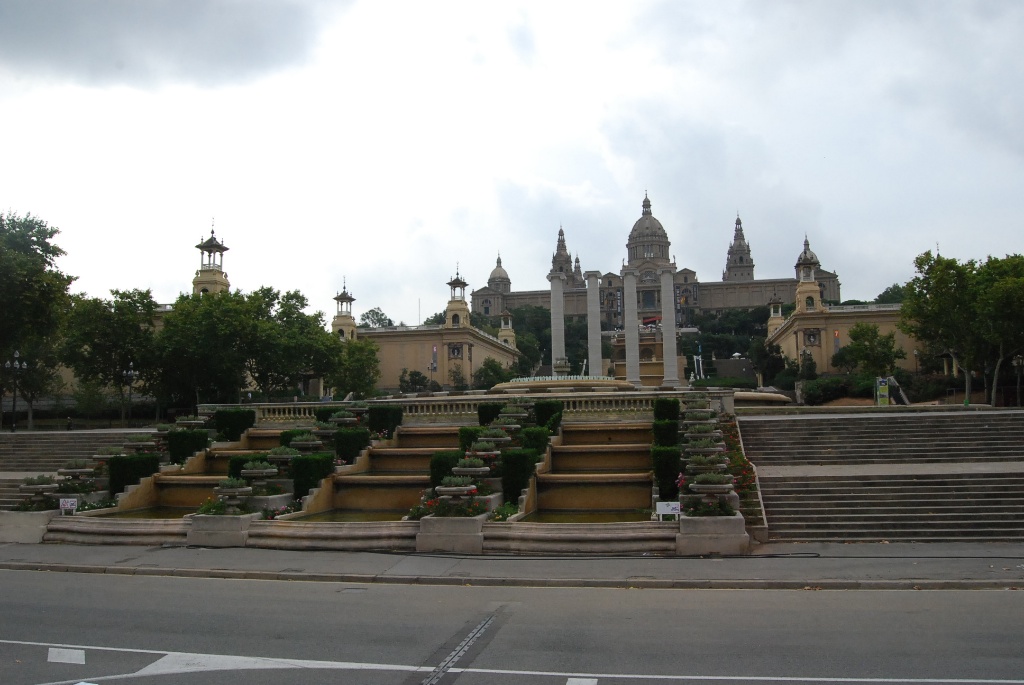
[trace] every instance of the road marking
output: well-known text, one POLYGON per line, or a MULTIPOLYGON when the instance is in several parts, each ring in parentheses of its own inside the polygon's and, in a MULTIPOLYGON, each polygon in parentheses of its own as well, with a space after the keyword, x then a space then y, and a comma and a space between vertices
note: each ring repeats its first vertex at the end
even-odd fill
POLYGON ((53 663, 85 664, 85 651, 81 649, 75 649, 57 648, 51 647, 48 651, 47 661, 53 663))
MULTIPOLYGON (((147 675, 163 675, 174 672, 186 672, 185 665, 192 671, 209 670, 225 670, 229 661, 238 665, 229 668, 262 669, 303 669, 432 672, 430 667, 362 662, 343 662, 237 656, 84 645, 77 645, 0 639, 0 644, 35 646, 71 650, 88 650, 157 655, 162 657, 137 673, 147 675), (175 663, 181 670, 164 670, 175 663), (162 662, 160 669, 149 670, 162 662)), ((877 678, 792 676, 706 675, 669 675, 614 673, 574 673, 570 672, 467 668, 453 668, 448 671, 455 674, 467 673, 515 676, 519 678, 534 676, 550 678, 555 677, 578 680, 582 683, 595 683, 602 679, 665 681, 689 682, 694 681, 733 681, 737 682, 882 684, 891 683, 918 685, 1024 685, 1024 679, 966 678, 877 678)), ((134 673, 90 678, 93 682, 119 680, 138 676, 134 673)), ((79 685, 81 681, 74 679, 39 685, 79 685)), ((473 630, 482 633, 486 621, 473 630)))
POLYGON ((594 678, 578 678, 572 677, 567 680, 566 685, 598 685, 598 679, 594 678))

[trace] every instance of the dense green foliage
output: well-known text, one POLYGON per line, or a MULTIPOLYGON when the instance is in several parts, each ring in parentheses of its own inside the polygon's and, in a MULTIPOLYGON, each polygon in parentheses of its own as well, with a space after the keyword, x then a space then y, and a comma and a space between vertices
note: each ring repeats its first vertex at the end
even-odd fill
POLYGON ((485 428, 481 426, 463 426, 458 429, 459 447, 462 452, 468 451, 473 443, 477 441, 479 436, 485 428))
POLYGON ((659 496, 662 501, 672 501, 678 497, 678 488, 676 484, 677 479, 682 470, 681 458, 682 452, 680 446, 651 446, 651 456, 655 480, 659 489, 659 496))
POLYGON ((389 436, 393 435, 395 430, 402 422, 403 411, 401 406, 395 405, 376 405, 369 408, 367 414, 367 425, 370 431, 378 434, 383 433, 389 436))
POLYGON ((678 421, 680 413, 680 402, 678 398, 656 398, 653 406, 654 418, 656 421, 661 420, 678 421))
POLYGON ((280 439, 280 445, 286 447, 290 446, 291 442, 297 436, 309 432, 308 429, 290 429, 281 431, 279 439, 280 439))
POLYGON ((124 491, 127 486, 139 483, 141 479, 150 476, 159 471, 160 456, 156 454, 137 454, 135 455, 119 455, 111 456, 107 461, 109 481, 108 488, 112 496, 124 491))
POLYGON ((562 401, 558 400, 537 400, 534 404, 534 409, 537 425, 546 426, 554 414, 562 412, 564 405, 562 401))
POLYGON ((652 425, 653 441, 654 445, 663 447, 677 445, 679 442, 679 427, 678 420, 655 420, 652 425))
POLYGON ((348 428, 341 428, 334 434, 334 439, 336 455, 347 462, 352 463, 362 450, 369 446, 370 442, 370 430, 364 427, 352 427, 348 428))
POLYGON ((214 427, 217 433, 221 433, 229 441, 238 441, 246 430, 255 425, 256 413, 254 409, 235 408, 216 410, 213 417, 214 427))
POLYGON ((538 453, 532 449, 512 449, 503 451, 501 457, 501 471, 503 496, 506 502, 517 503, 522 490, 528 487, 530 479, 535 472, 535 465, 538 459, 538 453))
POLYGON ((431 487, 436 487, 440 485, 445 477, 450 476, 452 470, 463 457, 464 453, 459 451, 449 450, 435 452, 432 454, 430 462, 430 483, 431 487))
POLYGON ((325 376, 328 385, 334 389, 334 397, 340 400, 352 395, 354 399, 364 399, 372 396, 381 374, 378 354, 379 348, 375 342, 369 339, 342 340, 342 350, 337 359, 335 367, 325 376))
POLYGON ((543 455, 546 451, 550 436, 550 432, 546 427, 540 426, 535 427, 527 427, 522 430, 522 444, 525 449, 533 449, 539 455, 543 455))
POLYGON ((290 469, 293 480, 294 494, 296 499, 306 496, 312 488, 318 487, 321 481, 334 472, 334 456, 329 453, 317 453, 306 455, 298 455, 291 458, 290 469))
POLYGON ((202 429, 171 429, 167 434, 167 442, 170 458, 173 463, 182 463, 197 452, 207 449, 209 441, 209 433, 202 429))
POLYGON ((478 405, 477 411, 478 417, 478 422, 480 426, 485 426, 498 417, 501 410, 505 405, 500 402, 483 402, 478 405))

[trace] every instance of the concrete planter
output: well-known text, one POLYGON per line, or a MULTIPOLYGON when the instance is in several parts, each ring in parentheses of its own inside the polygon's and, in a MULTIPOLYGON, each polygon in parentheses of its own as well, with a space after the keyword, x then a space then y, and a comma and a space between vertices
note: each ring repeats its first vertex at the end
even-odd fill
POLYGON ((53 518, 59 515, 59 511, 51 510, 50 511, 28 512, 0 511, 0 543, 41 543, 49 522, 53 518))
POLYGON ((416 537, 416 551, 421 552, 451 552, 467 554, 481 554, 483 546, 482 526, 487 517, 487 513, 474 517, 441 517, 427 516, 420 520, 420 530, 416 537))
POLYGON ((481 467, 453 467, 452 470, 453 475, 460 476, 469 476, 479 478, 488 477, 490 474, 490 468, 486 466, 481 467))
POLYGON ((717 516, 701 517, 679 516, 679 532, 676 537, 676 554, 685 556, 716 554, 746 554, 749 546, 749 537, 746 531, 743 517, 739 512, 732 516, 717 516))
POLYGON ((191 522, 186 538, 188 545, 208 547, 245 547, 251 522, 260 518, 262 514, 226 515, 207 515, 198 514, 188 517, 191 522))
POLYGON ((724 495, 732 493, 734 489, 734 485, 732 483, 722 484, 702 484, 690 483, 688 486, 692 493, 703 494, 707 494, 724 495))

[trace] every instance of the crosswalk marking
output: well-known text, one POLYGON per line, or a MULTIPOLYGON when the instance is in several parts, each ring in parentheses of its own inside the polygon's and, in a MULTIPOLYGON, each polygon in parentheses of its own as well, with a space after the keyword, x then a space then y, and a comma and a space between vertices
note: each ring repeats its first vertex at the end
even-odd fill
POLYGON ((85 664, 85 651, 80 649, 72 649, 49 647, 47 661, 53 663, 85 664))

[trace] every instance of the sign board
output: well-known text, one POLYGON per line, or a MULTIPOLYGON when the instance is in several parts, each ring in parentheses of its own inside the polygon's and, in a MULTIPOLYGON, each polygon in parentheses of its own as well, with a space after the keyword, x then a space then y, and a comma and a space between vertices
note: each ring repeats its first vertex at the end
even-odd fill
POLYGON ((890 402, 888 382, 887 378, 876 378, 876 388, 877 406, 888 406, 890 402))
POLYGON ((73 515, 77 509, 77 499, 73 498, 61 498, 59 502, 62 515, 72 514, 73 515))
POLYGON ((668 515, 673 514, 678 515, 680 512, 680 503, 677 501, 673 502, 656 502, 656 513, 659 515, 668 515))

